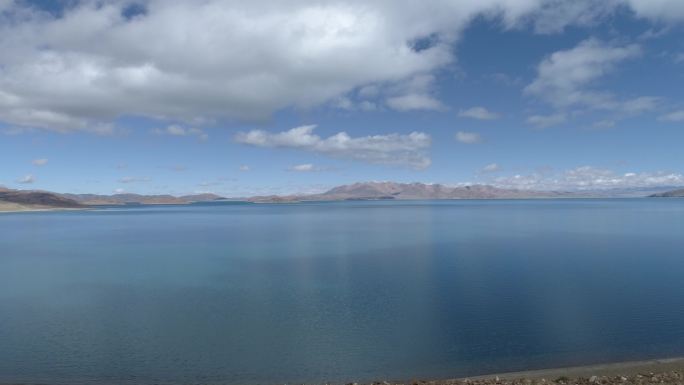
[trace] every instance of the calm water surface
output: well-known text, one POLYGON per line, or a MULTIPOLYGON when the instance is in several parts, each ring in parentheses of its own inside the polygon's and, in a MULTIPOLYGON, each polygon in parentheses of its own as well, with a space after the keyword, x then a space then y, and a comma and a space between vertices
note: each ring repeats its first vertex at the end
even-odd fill
POLYGON ((584 200, 318 203, 283 205, 210 205, 125 208, 83 212, 0 214, 0 382, 81 383, 276 383, 455 377, 482 373, 608 361, 684 355, 684 200, 584 200))

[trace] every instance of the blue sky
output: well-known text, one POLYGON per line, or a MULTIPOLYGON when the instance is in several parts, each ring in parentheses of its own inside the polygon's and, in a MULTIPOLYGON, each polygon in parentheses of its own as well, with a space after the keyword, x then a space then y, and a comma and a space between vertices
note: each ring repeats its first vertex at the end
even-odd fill
POLYGON ((684 39, 684 3, 677 0, 549 1, 545 0, 429 1, 424 2, 298 1, 270 2, 204 1, 79 1, 57 2, 0 0, 0 186, 82 193, 173 193, 213 192, 227 196, 320 191, 339 184, 375 180, 455 184, 486 183, 504 187, 565 190, 684 185, 684 39))

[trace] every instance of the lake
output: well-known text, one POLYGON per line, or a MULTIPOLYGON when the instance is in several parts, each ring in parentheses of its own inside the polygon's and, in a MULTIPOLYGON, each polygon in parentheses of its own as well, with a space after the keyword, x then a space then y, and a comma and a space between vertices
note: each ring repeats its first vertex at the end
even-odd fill
POLYGON ((684 199, 620 199, 612 200, 433 201, 312 203, 268 205, 219 203, 178 206, 111 208, 89 211, 0 214, 0 381, 60 384, 215 383, 219 384, 317 382, 346 382, 381 379, 446 378, 515 370, 684 355, 684 199))

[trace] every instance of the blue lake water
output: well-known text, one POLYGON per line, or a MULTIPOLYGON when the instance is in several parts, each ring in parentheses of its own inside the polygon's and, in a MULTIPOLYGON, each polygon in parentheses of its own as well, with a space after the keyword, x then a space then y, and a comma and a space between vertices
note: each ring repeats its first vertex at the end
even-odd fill
POLYGON ((684 355, 684 200, 630 200, 443 201, 433 202, 351 202, 272 205, 224 204, 125 208, 77 212, 0 214, 0 381, 66 384, 115 383, 278 383, 457 377, 493 372, 684 355))

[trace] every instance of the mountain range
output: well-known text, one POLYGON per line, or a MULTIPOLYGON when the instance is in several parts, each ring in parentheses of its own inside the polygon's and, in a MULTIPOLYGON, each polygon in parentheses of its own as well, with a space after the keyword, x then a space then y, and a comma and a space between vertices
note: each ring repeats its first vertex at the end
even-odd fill
POLYGON ((22 211, 52 209, 73 209, 84 208, 85 206, 75 201, 50 192, 13 190, 0 187, 0 211, 22 211))
POLYGON ((62 194, 44 191, 16 190, 0 187, 0 211, 24 211, 54 209, 80 209, 94 206, 113 205, 163 204, 185 204, 225 199, 215 194, 203 194, 187 195, 178 197, 170 195, 151 195, 129 194, 102 195, 92 194, 62 194))
POLYGON ((72 200, 84 205, 120 205, 143 204, 186 204, 198 202, 202 202, 220 200, 225 198, 215 194, 200 194, 179 196, 167 195, 143 195, 126 193, 128 194, 101 195, 93 194, 59 194, 61 197, 72 200))
MULTIPOLYGON (((439 200, 462 199, 533 199, 556 198, 605 198, 628 197, 684 197, 684 189, 674 189, 668 192, 663 189, 619 189, 576 192, 560 191, 542 191, 507 189, 486 185, 450 186, 438 184, 381 182, 362 182, 348 185, 339 186, 319 194, 303 194, 258 196, 231 200, 258 203, 283 203, 321 201, 367 200, 439 200)), ((227 199, 212 193, 179 196, 163 195, 120 194, 110 195, 84 194, 61 194, 43 191, 14 190, 0 187, 0 211, 18 211, 52 209, 75 209, 106 205, 124 205, 185 204, 226 200, 227 199)))
POLYGON ((680 197, 684 197, 684 189, 679 189, 677 190, 669 191, 650 195, 650 197, 661 197, 665 198, 680 197))
POLYGON ((429 200, 452 199, 513 199, 536 198, 557 198, 582 196, 581 194, 565 192, 520 190, 514 189, 504 189, 486 185, 477 185, 452 187, 439 184, 409 183, 381 182, 362 182, 333 188, 323 193, 317 194, 290 195, 284 196, 259 196, 248 198, 249 202, 267 203, 310 201, 368 200, 429 200))

